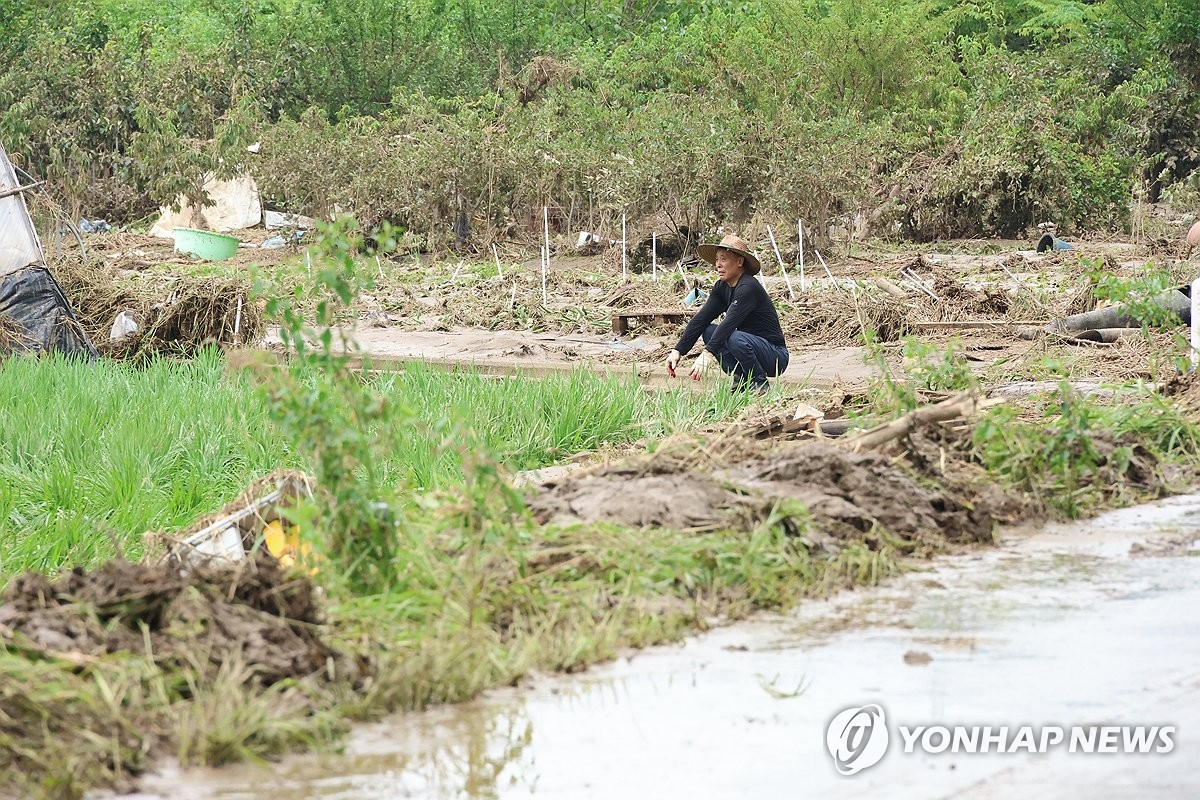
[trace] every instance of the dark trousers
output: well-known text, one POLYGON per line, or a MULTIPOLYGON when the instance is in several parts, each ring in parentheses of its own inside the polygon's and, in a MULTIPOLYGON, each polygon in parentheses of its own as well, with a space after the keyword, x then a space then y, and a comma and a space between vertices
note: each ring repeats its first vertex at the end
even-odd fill
MULTIPOLYGON (((736 330, 728 337, 725 347, 715 355, 718 362, 725 373, 733 375, 736 380, 750 383, 757 387, 766 385, 768 377, 776 377, 784 372, 788 364, 789 354, 786 348, 776 346, 761 337, 736 330)), ((710 324, 701 335, 706 346, 717 329, 717 324, 710 324)))

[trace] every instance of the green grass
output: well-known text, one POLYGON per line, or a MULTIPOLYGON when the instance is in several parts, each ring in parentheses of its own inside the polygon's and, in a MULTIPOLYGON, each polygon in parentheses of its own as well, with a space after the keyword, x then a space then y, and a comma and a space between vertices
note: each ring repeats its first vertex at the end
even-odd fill
MULTIPOLYGON (((209 351, 190 363, 157 362, 142 369, 106 362, 89 365, 57 359, 0 361, 0 582, 26 569, 53 572, 76 565, 90 566, 114 554, 118 547, 135 559, 140 553, 143 531, 177 529, 235 497, 250 480, 278 467, 305 467, 269 420, 266 402, 246 378, 228 375, 221 355, 209 351)), ((442 445, 448 440, 473 452, 488 453, 513 471, 547 466, 581 450, 660 435, 726 417, 744 406, 745 400, 721 391, 648 394, 629 379, 599 377, 583 371, 542 379, 496 379, 475 374, 452 375, 432 368, 414 368, 377 378, 388 398, 422 421, 429 434, 402 439, 387 457, 388 476, 420 488, 448 489, 462 482, 463 448, 442 445)))

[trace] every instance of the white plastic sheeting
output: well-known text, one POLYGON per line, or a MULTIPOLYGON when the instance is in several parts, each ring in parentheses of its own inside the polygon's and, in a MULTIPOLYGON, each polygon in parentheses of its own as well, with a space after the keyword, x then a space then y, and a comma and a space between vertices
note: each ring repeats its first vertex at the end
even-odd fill
POLYGON ((257 185, 251 174, 247 172, 228 180, 219 180, 211 174, 207 176, 203 187, 209 198, 209 204, 199 209, 194 206, 182 195, 176 198, 181 210, 174 212, 169 205, 160 208, 160 215, 149 234, 163 238, 173 238, 175 228, 183 227, 222 232, 236 231, 256 226, 262 222, 262 209, 257 185))
MULTIPOLYGON (((44 262, 43 251, 22 194, 16 193, 0 199, 0 277, 14 273, 32 264, 44 262)), ((0 145, 0 195, 19 186, 15 171, 4 149, 0 145)))

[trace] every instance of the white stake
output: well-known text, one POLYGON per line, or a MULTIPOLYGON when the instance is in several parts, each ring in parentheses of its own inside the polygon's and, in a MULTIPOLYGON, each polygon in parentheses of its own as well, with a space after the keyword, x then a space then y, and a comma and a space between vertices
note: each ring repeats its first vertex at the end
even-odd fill
POLYGON ((901 273, 905 275, 909 280, 915 284, 916 288, 928 295, 936 301, 940 300, 936 294, 917 276, 910 270, 901 270, 901 273))
POLYGON ((656 281, 657 279, 657 271, 656 266, 657 262, 656 255, 656 233, 652 233, 652 279, 656 281))
POLYGON ((936 299, 938 299, 933 290, 933 284, 924 280, 920 277, 911 269, 906 269, 906 274, 920 285, 925 291, 928 294, 936 299))
POLYGON ((818 250, 814 250, 831 283, 836 283, 833 278, 832 274, 823 258, 818 250))
POLYGON ((623 212, 622 219, 621 255, 622 262, 622 277, 623 281, 627 279, 626 254, 626 216, 623 212))
POLYGON ((233 342, 236 346, 239 342, 240 324, 242 316, 243 298, 239 294, 238 298, 235 317, 235 322, 233 334, 233 342))
POLYGON ((768 224, 767 228, 770 240, 780 267, 785 279, 790 299, 794 300, 795 296, 786 270, 786 266, 783 261, 772 230, 768 224))
POLYGON ((542 273, 542 299, 544 308, 547 304, 546 273, 549 267, 550 253, 550 245, 548 221, 548 206, 543 206, 544 216, 545 257, 542 273))
POLYGON ((802 292, 806 291, 805 286, 805 273, 804 250, 803 227, 802 220, 798 220, 799 263, 800 279, 800 286, 802 292))
POLYGON ((375 255, 375 261, 376 259, 380 280, 382 281, 384 278, 383 270, 382 269, 380 259, 378 255, 375 255))
POLYGON ((464 263, 461 259, 458 265, 452 275, 451 281, 453 282, 457 277, 457 276, 463 267, 464 263))
POLYGON ((311 254, 309 248, 306 247, 305 251, 306 255, 308 273, 311 277, 311 254))
POLYGON ((1191 362, 1194 370, 1200 362, 1200 277, 1192 282, 1190 295, 1191 303, 1190 341, 1191 349, 1191 362))
POLYGON ((503 280, 503 274, 497 248, 495 243, 492 243, 491 247, 493 252, 494 257, 497 268, 498 277, 503 280))

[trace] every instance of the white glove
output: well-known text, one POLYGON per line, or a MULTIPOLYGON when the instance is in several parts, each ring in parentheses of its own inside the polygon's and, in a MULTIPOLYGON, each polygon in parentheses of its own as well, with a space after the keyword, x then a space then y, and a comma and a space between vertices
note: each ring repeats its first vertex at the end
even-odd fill
POLYGON ((666 366, 669 373, 673 378, 674 376, 679 362, 681 358, 681 354, 676 350, 672 350, 668 356, 666 362, 666 366))
POLYGON ((705 350, 701 354, 695 361, 691 367, 690 374, 693 379, 699 381, 704 375, 712 364, 715 363, 715 359, 709 351, 705 350))

